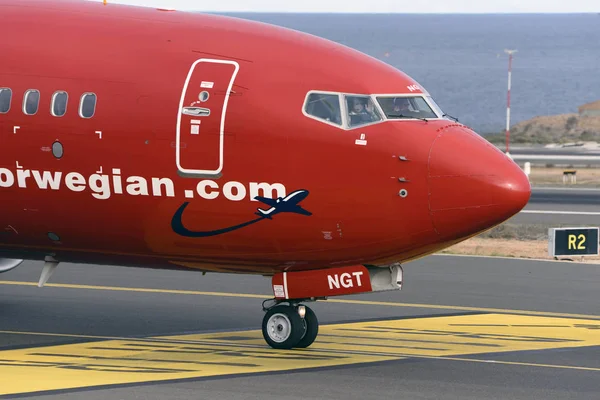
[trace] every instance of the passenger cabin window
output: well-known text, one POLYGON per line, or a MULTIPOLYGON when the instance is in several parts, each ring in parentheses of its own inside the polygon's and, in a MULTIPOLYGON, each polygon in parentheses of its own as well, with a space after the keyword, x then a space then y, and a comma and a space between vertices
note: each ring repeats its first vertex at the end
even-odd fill
POLYGON ((0 113, 3 114, 7 113, 10 109, 12 97, 12 90, 8 88, 0 88, 0 113))
POLYGON ((423 97, 405 96, 395 96, 393 97, 378 97, 377 99, 387 118, 390 119, 417 119, 438 118, 438 116, 432 109, 423 97))
POLYGON ((40 96, 40 92, 37 90, 29 90, 25 93, 23 106, 23 110, 26 115, 34 115, 38 112, 40 96))
POLYGON ((370 96, 357 96, 347 95, 346 98, 348 113, 348 118, 350 127, 354 127, 371 123, 381 121, 382 117, 370 96))
POLYGON ((94 93, 85 93, 82 97, 80 103, 80 107, 79 111, 80 117, 88 119, 93 117, 95 113, 97 98, 94 93))
POLYGON ((322 120, 332 124, 341 126, 342 122, 339 95, 335 94, 319 93, 311 93, 307 98, 304 110, 306 114, 316 119, 322 120))
POLYGON ((53 116, 57 117, 61 117, 65 115, 67 109, 68 95, 65 91, 58 91, 54 93, 52 99, 51 108, 51 112, 53 116))

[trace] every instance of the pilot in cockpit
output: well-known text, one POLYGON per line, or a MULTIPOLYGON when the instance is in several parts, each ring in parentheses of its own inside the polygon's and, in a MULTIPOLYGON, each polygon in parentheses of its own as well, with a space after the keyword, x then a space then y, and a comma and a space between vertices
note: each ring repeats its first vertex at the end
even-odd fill
POLYGON ((393 109, 393 113, 396 114, 400 115, 405 114, 411 111, 410 104, 409 100, 406 98, 394 98, 393 105, 394 105, 393 109))
POLYGON ((361 99, 356 97, 352 99, 352 109, 351 114, 355 115, 366 114, 365 106, 364 105, 361 99))
POLYGON ((365 103, 363 99, 358 97, 352 97, 350 106, 351 105, 349 113, 352 125, 355 125, 370 122, 377 120, 375 113, 373 104, 370 102, 365 103))

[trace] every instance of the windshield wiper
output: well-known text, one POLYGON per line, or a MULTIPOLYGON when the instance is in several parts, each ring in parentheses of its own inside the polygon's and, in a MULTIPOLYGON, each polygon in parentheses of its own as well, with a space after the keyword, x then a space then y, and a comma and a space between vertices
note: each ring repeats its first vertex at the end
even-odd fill
POLYGON ((386 116, 388 117, 386 118, 398 118, 413 119, 417 119, 427 122, 429 121, 425 118, 411 116, 407 116, 402 114, 391 114, 386 116))
POLYGON ((443 114, 442 117, 448 117, 456 122, 458 122, 460 121, 456 118, 448 114, 443 114))

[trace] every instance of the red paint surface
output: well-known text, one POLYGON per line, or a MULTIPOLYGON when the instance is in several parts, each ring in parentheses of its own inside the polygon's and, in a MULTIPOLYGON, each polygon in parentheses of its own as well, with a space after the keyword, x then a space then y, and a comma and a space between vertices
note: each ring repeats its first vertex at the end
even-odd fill
POLYGON ((367 268, 361 265, 347 267, 324 269, 320 269, 308 271, 279 273, 273 276, 272 283, 275 297, 281 299, 301 299, 336 296, 364 293, 372 291, 370 276, 367 268), (281 286, 284 290, 284 296, 281 295, 281 286), (279 291, 275 288, 279 285, 279 291))
MULTIPOLYGON (((83 174, 86 179, 102 169, 104 174, 120 169, 124 194, 112 192, 108 199, 95 199, 89 190, 77 193, 62 186, 59 190, 40 190, 30 177, 26 187, 0 187, 0 224, 15 228, 0 236, 0 246, 5 257, 40 259, 49 254, 61 261, 270 274, 278 272, 367 264, 378 265, 420 257, 503 221, 521 209, 529 199, 529 182, 517 166, 470 130, 446 120, 418 121, 391 121, 346 131, 303 116, 302 107, 308 90, 371 94, 412 93, 406 87, 418 84, 410 77, 386 64, 358 52, 312 36, 257 23, 219 17, 79 1, 0 1, 0 24, 7 33, 0 37, 0 86, 13 90, 12 109, 0 117, 0 166, 17 174, 17 164, 28 170, 83 174), (237 61, 240 67, 229 99, 224 134, 224 162, 220 178, 209 178, 218 188, 208 187, 216 199, 200 199, 195 188, 205 178, 182 176, 176 167, 176 137, 177 119, 184 83, 193 64, 203 58, 237 61), (234 181, 249 190, 251 182, 282 183, 289 193, 303 188, 311 193, 301 204, 312 216, 285 213, 227 234, 204 238, 185 238, 174 233, 170 222, 177 208, 189 201, 182 221, 189 230, 214 230, 252 220, 257 208, 269 208, 246 197, 236 202, 224 198, 223 187, 234 181), (172 179, 175 196, 128 195, 125 181, 131 176, 172 179), (98 94, 96 114, 92 119, 81 119, 77 112, 80 96, 88 91, 98 94), (21 110, 25 90, 33 88, 41 90, 40 110, 35 116, 25 116, 21 110), (57 89, 69 92, 67 114, 59 119, 50 114, 51 96, 57 89), (57 159, 47 150, 57 139, 64 146, 64 157, 57 159), (362 133, 366 136, 367 147, 354 144, 362 133), (58 244, 48 239, 48 231, 60 235, 58 244), (397 195, 402 188, 408 191, 406 199, 397 195), (184 195, 189 189, 196 194, 191 200, 184 195)), ((190 168, 214 168, 218 161, 218 126, 213 120, 199 129, 207 135, 193 136, 189 130, 182 137, 181 158, 190 168)), ((209 102, 221 101, 230 71, 226 68, 209 69, 207 73, 215 83, 209 102)), ((192 85, 197 86, 204 78, 193 76, 192 85)))

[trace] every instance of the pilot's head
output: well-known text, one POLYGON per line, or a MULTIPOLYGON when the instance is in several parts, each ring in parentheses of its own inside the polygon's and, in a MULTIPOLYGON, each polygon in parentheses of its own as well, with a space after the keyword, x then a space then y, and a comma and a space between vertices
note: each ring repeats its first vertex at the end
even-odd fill
POLYGON ((364 105, 360 98, 354 98, 352 101, 352 108, 354 112, 358 113, 364 111, 364 105))
POLYGON ((395 98, 393 102, 394 106, 394 112, 410 111, 410 104, 408 99, 404 98, 395 98))

